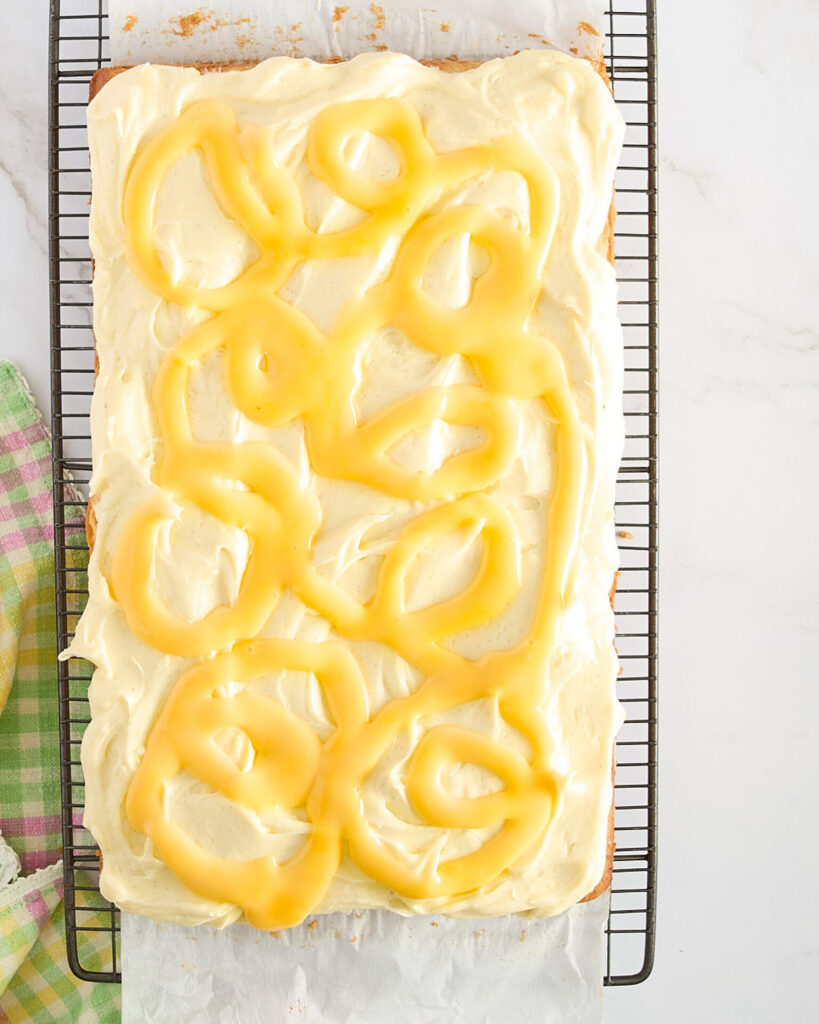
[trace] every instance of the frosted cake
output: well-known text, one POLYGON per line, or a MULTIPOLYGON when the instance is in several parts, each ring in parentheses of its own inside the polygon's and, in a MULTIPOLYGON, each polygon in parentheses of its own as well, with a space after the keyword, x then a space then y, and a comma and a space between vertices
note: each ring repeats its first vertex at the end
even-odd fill
POLYGON ((90 724, 84 737, 85 821, 103 851, 101 891, 124 909, 175 922, 288 927, 314 913, 369 908, 466 916, 558 913, 607 884, 611 856, 612 750, 620 718, 610 590, 617 563, 613 518, 615 478, 622 447, 622 343, 609 250, 612 183, 624 128, 605 82, 588 62, 553 51, 530 51, 472 67, 426 67, 398 53, 369 54, 333 66, 281 57, 235 72, 142 65, 108 77, 88 109, 93 186, 90 222, 98 373, 92 407, 89 602, 68 653, 94 662, 90 724))

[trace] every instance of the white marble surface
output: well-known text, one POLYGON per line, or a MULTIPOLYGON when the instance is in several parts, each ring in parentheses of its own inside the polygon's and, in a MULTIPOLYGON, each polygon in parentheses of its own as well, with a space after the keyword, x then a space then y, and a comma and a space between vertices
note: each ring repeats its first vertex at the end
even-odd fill
MULTIPOLYGON (((815 48, 819 30, 818 0, 660 0, 661 212, 662 657, 661 822, 658 946, 654 975, 643 987, 607 992, 607 1024, 763 1023, 814 1019, 819 955, 816 916, 819 779, 819 545, 816 540, 819 499, 819 283, 815 48)), ((5 41, 0 89, 0 290, 3 313, 0 353, 23 367, 44 410, 48 404, 48 300, 46 243, 46 3, 22 5, 5 0, 0 5, 0 39, 5 41)))

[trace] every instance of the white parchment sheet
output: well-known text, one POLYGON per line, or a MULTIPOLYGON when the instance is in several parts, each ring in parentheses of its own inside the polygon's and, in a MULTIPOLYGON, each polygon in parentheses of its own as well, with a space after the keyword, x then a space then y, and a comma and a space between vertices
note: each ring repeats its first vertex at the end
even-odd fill
MULTIPOLYGON (((221 931, 160 924, 131 914, 122 914, 123 1024, 273 1024, 290 1021, 354 1024, 529 1022, 544 1024, 600 1024, 608 894, 542 922, 513 916, 486 920, 399 917, 386 911, 318 916, 291 930, 267 935, 240 924, 221 931)), ((255 61, 270 56, 348 57, 377 48, 398 50, 422 58, 485 59, 547 44, 587 56, 599 53, 603 0, 406 0, 333 3, 322 0, 220 0, 197 7, 195 0, 108 0, 113 64, 255 61)))
POLYGON ((360 0, 216 0, 200 4, 195 0, 109 0, 109 29, 112 64, 254 61, 277 55, 323 59, 333 56, 349 57, 378 48, 394 50, 430 60, 454 55, 465 60, 483 60, 546 44, 586 56, 598 51, 599 39, 589 28, 603 34, 603 0, 384 0, 380 3, 360 0))
POLYGON ((166 925, 133 915, 122 914, 123 1024, 277 1024, 297 1021, 312 1024, 495 1024, 600 1024, 608 893, 593 901, 577 905, 558 917, 539 921, 515 917, 459 921, 440 917, 402 918, 387 911, 318 916, 293 929, 269 935, 238 924, 221 931, 166 925))

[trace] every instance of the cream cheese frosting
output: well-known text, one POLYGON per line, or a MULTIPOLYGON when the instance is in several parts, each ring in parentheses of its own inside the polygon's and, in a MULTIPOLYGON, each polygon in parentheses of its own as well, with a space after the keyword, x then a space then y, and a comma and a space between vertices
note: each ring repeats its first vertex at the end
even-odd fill
MULTIPOLYGON (((467 916, 559 913, 595 887, 605 867, 613 740, 622 718, 615 691, 614 617, 607 597, 617 563, 613 518, 615 478, 622 448, 622 347, 613 270, 600 250, 624 126, 605 85, 588 63, 553 51, 529 51, 451 75, 398 54, 369 54, 335 66, 277 57, 246 71, 201 75, 194 70, 144 65, 122 73, 106 85, 88 109, 93 188, 90 233, 94 260, 94 324, 100 367, 92 404, 93 478, 98 527, 89 569, 89 602, 68 653, 96 665, 90 692, 92 718, 81 747, 86 788, 85 822, 103 850, 102 892, 125 910, 180 923, 228 924, 243 914, 237 905, 205 898, 185 886, 162 861, 151 839, 130 825, 124 799, 159 713, 180 676, 201 659, 164 654, 133 633, 110 585, 112 558, 127 517, 159 490, 153 480, 162 445, 150 391, 165 355, 207 312, 169 302, 147 290, 127 261, 123 203, 126 180, 138 152, 194 103, 216 99, 230 105, 241 122, 275 128, 275 156, 299 184, 308 225, 321 234, 356 225, 364 215, 311 174, 306 157, 306 133, 321 109, 336 103, 371 97, 400 97, 417 111, 432 149, 443 153, 513 135, 531 142, 558 179, 558 222, 532 318, 534 329, 552 340, 564 360, 584 432, 585 482, 565 601, 549 666, 545 708, 553 749, 550 768, 562 781, 548 829, 502 874, 476 891, 449 898, 411 899, 372 880, 346 855, 316 912, 373 908, 467 916)), ((189 381, 187 408, 196 440, 269 443, 282 453, 321 507, 321 525, 311 549, 316 571, 363 603, 373 596, 379 564, 409 521, 435 504, 386 495, 360 483, 317 475, 311 465, 301 420, 270 428, 248 419, 230 401, 219 351, 198 363, 189 381)), ((530 628, 549 541, 544 513, 555 486, 555 426, 545 401, 514 398, 515 457, 491 493, 512 515, 520 540, 519 592, 500 614, 443 642, 468 660, 517 645, 530 628)), ((400 734, 360 787, 365 818, 382 843, 411 867, 432 870, 485 844, 494 828, 442 828, 423 821, 407 794, 408 763, 424 732, 443 724, 464 726, 528 755, 528 741, 500 715, 497 699, 487 697, 414 722, 400 734)), ((161 185, 154 213, 156 250, 172 281, 210 289, 231 282, 259 256, 254 241, 219 209, 202 156, 190 152, 177 161, 161 185)), ((153 586, 175 613, 190 622, 236 600, 250 554, 247 536, 190 504, 171 503, 155 549, 153 586)), ((311 828, 302 808, 251 812, 183 770, 165 786, 166 814, 200 845, 229 860, 293 857, 311 828)), ((359 420, 431 386, 476 382, 464 356, 431 354, 389 326, 373 337, 359 363, 352 402, 359 420)), ((393 265, 401 238, 390 238, 377 255, 303 261, 279 293, 324 331, 330 330, 347 298, 383 282, 393 265)), ((406 601, 410 611, 444 600, 466 587, 482 557, 477 532, 467 526, 428 545, 408 575, 406 601)), ((477 203, 526 230, 531 212, 525 180, 513 171, 488 171, 443 191, 431 213, 477 203)), ((462 234, 442 245, 427 267, 423 286, 436 302, 455 308, 464 305, 486 264, 486 251, 462 234)), ((346 640, 365 678, 371 715, 420 686, 423 675, 388 645, 365 640, 346 640)), ((326 741, 335 727, 322 690, 313 674, 279 670, 254 681, 250 688, 283 705, 326 741)), ((399 441, 390 454, 410 472, 430 473, 451 455, 479 445, 481 431, 437 421, 399 441)), ((340 638, 329 622, 287 589, 260 636, 318 642, 340 638)), ((351 169, 377 181, 390 181, 399 169, 392 149, 365 132, 349 142, 344 155, 351 169)), ((477 764, 449 764, 440 785, 451 795, 473 798, 496 791, 501 780, 477 764)), ((216 741, 240 770, 253 764, 254 746, 240 729, 227 729, 216 741)))

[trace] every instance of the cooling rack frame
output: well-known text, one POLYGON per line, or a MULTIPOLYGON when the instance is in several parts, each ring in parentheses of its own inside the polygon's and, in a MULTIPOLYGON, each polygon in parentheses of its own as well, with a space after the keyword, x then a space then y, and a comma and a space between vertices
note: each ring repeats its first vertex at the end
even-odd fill
MULTIPOLYGON (((606 934, 606 986, 641 983, 652 971, 655 941, 657 848, 658 471, 657 80, 655 0, 608 0, 604 56, 615 96, 628 124, 625 146, 616 181, 618 217, 615 232, 615 251, 626 358, 624 401, 628 439, 618 478, 616 520, 622 565, 615 601, 618 652, 623 670, 618 687, 627 718, 616 744, 615 851, 610 914, 606 934)), ((90 176, 85 129, 86 89, 93 73, 108 62, 106 0, 51 0, 49 40, 49 220, 53 463, 57 629, 60 650, 69 642, 83 605, 86 581, 80 567, 86 538, 77 527, 75 487, 86 493, 91 470, 88 416, 93 385, 94 359, 91 326, 91 269, 87 228, 90 176)), ((99 894, 99 850, 82 824, 83 784, 79 744, 89 716, 87 692, 92 666, 75 660, 58 664, 66 932, 69 963, 74 974, 89 981, 120 981, 119 911, 99 894)))

